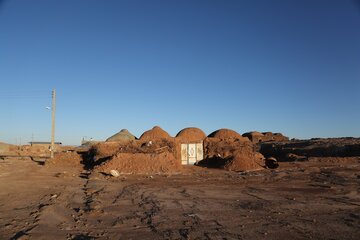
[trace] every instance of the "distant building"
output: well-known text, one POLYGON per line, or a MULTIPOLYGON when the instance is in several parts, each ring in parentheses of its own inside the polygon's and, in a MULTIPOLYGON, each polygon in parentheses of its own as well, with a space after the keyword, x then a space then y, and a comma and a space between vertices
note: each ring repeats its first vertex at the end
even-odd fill
MULTIPOLYGON (((51 146, 51 142, 42 142, 33 141, 29 142, 31 146, 36 146, 49 147, 51 146)), ((62 143, 60 142, 54 142, 54 144, 60 146, 58 145, 62 145, 62 143)))

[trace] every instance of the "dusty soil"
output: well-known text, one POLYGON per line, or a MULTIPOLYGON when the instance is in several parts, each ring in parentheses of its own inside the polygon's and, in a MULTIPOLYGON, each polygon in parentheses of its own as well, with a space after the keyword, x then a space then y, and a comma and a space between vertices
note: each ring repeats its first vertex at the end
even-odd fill
POLYGON ((282 163, 278 169, 238 173, 221 170, 196 167, 189 167, 182 174, 144 175, 122 175, 116 178, 66 165, 48 165, 42 166, 27 158, 23 160, 15 158, 0 159, 0 239, 312 239, 360 239, 360 159, 352 157, 341 162, 342 158, 313 158, 309 161, 282 163))

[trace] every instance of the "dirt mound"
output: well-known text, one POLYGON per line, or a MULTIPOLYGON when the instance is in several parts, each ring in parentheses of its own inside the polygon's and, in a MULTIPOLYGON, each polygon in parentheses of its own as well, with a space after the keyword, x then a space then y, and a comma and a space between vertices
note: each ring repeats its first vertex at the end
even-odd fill
POLYGON ((185 128, 180 131, 176 136, 176 138, 178 138, 184 141, 189 142, 196 142, 203 141, 206 137, 206 135, 201 129, 193 127, 189 127, 191 128, 185 128))
POLYGON ((324 139, 318 138, 314 139, 306 140, 298 140, 282 142, 274 142, 262 143, 260 146, 260 152, 267 157, 272 156, 276 158, 280 161, 290 161, 289 156, 300 156, 306 159, 310 157, 353 157, 360 156, 360 138, 326 138, 324 139))
POLYGON ((168 134, 168 133, 158 126, 156 126, 151 129, 151 130, 146 131, 141 135, 139 139, 141 140, 148 141, 162 139, 167 139, 172 137, 168 134))
POLYGON ((177 153, 175 141, 171 139, 160 139, 150 143, 147 141, 134 141, 125 143, 123 142, 109 142, 99 143, 91 147, 86 158, 85 164, 88 168, 92 168, 105 162, 114 161, 112 160, 118 161, 120 160, 115 160, 117 156, 121 156, 121 154, 125 154, 125 156, 132 155, 137 155, 136 159, 141 159, 146 155, 160 155, 164 153, 168 153, 175 157, 177 153))
POLYGON ((112 170, 116 170, 122 174, 153 174, 160 173, 179 172, 181 169, 181 165, 180 161, 176 160, 173 154, 168 152, 158 153, 159 154, 153 153, 149 154, 145 153, 119 153, 114 156, 109 160, 98 166, 95 169, 100 172, 108 173, 112 170))
POLYGON ((249 138, 250 141, 254 143, 262 142, 264 138, 264 135, 262 133, 255 131, 251 131, 253 132, 248 132, 243 134, 242 136, 245 137, 249 138))
POLYGON ((262 137, 265 135, 261 133, 256 131, 252 131, 250 132, 245 133, 241 136, 247 136, 248 135, 253 136, 257 136, 262 137))
POLYGON ((281 133, 274 133, 272 136, 273 140, 276 141, 280 142, 281 141, 288 141, 289 139, 289 138, 285 136, 281 133))
POLYGON ((89 152, 93 157, 97 158, 101 158, 113 156, 120 152, 125 153, 153 153, 157 151, 157 149, 175 149, 175 142, 170 139, 160 139, 159 141, 153 142, 151 144, 146 141, 141 141, 141 140, 129 142, 106 142, 98 143, 90 147, 89 152))
POLYGON ((265 132, 261 133, 256 131, 251 131, 253 132, 248 132, 243 134, 242 136, 245 137, 249 138, 253 143, 265 142, 270 141, 279 141, 277 142, 284 141, 288 141, 289 139, 289 138, 280 133, 265 132))
POLYGON ((95 160, 97 160, 94 158, 103 158, 112 156, 116 154, 123 147, 128 146, 126 147, 130 147, 133 145, 132 142, 125 144, 122 142, 101 142, 103 143, 98 143, 90 147, 89 152, 88 150, 90 161, 95 160))
POLYGON ((286 153, 286 160, 290 162, 297 161, 304 161, 308 160, 308 158, 304 156, 300 156, 292 153, 288 153, 287 155, 286 153))
POLYGON ((10 147, 11 145, 1 142, 0 143, 0 154, 5 154, 11 151, 9 150, 11 149, 10 147))
POLYGON ((284 141, 288 141, 289 139, 289 138, 280 133, 264 132, 262 133, 264 136, 262 139, 262 142, 269 141, 279 141, 277 142, 284 141))
POLYGON ((259 153, 254 150, 254 146, 250 141, 245 142, 238 139, 229 139, 223 140, 216 138, 206 138, 204 141, 205 159, 199 162, 199 166, 214 168, 221 168, 226 170, 235 171, 242 171, 257 170, 263 168, 264 164, 264 159, 263 155, 259 153))
POLYGON ((258 170, 263 169, 265 165, 264 160, 264 158, 262 154, 248 150, 242 149, 242 151, 237 152, 233 157, 229 158, 229 159, 224 166, 224 169, 231 171, 241 171, 258 170))
POLYGON ((106 142, 124 142, 131 141, 136 139, 136 137, 130 133, 127 129, 122 129, 122 130, 112 136, 107 139, 106 138, 106 142))
POLYGON ((64 166, 81 167, 83 166, 81 162, 82 162, 82 156, 75 152, 70 151, 72 152, 59 152, 55 153, 54 158, 46 161, 45 166, 64 166))
POLYGON ((216 138, 209 138, 209 137, 204 140, 204 158, 210 158, 217 157, 226 158, 230 156, 234 156, 236 152, 243 149, 244 148, 250 148, 253 152, 254 146, 251 142, 245 142, 241 141, 238 139, 227 139, 223 140, 216 138))
POLYGON ((208 135, 208 137, 214 138, 225 139, 238 139, 242 141, 249 141, 249 139, 245 137, 244 137, 235 131, 230 129, 221 129, 217 130, 208 135))

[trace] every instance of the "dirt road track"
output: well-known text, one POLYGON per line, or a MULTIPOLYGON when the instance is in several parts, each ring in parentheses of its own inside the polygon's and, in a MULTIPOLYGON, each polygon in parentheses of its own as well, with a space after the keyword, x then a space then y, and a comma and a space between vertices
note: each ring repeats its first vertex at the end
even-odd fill
POLYGON ((238 173, 192 167, 188 172, 180 175, 124 175, 115 179, 95 172, 91 173, 79 168, 53 168, 39 165, 30 161, 12 159, 0 161, 0 239, 312 239, 360 239, 360 162, 339 166, 332 164, 320 164, 308 162, 298 163, 283 163, 279 169, 248 173, 238 173))

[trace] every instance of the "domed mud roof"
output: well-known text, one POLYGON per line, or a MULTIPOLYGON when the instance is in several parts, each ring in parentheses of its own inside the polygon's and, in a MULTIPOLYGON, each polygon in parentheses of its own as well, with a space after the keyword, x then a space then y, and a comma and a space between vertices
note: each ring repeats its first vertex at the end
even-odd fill
POLYGON ((130 133, 127 129, 122 129, 122 130, 110 137, 105 141, 108 142, 117 142, 128 141, 135 140, 136 138, 135 136, 130 133))
POLYGON ((285 136, 281 133, 273 133, 274 136, 285 136))
POLYGON ((248 136, 255 136, 260 137, 265 136, 261 133, 256 131, 253 131, 245 133, 241 136, 247 137, 248 136))
POLYGON ((156 126, 151 129, 151 130, 146 131, 141 135, 139 139, 142 140, 148 141, 156 139, 164 139, 171 138, 171 137, 168 133, 158 126, 156 126))
POLYGON ((239 139, 245 141, 249 141, 249 139, 240 135, 240 134, 233 130, 229 129, 221 129, 217 130, 208 135, 208 137, 212 138, 225 139, 239 139))
POLYGON ((178 132, 178 133, 176 136, 176 138, 180 138, 185 141, 203 141, 206 137, 206 135, 201 129, 193 127, 188 127, 190 128, 185 128, 178 132))

